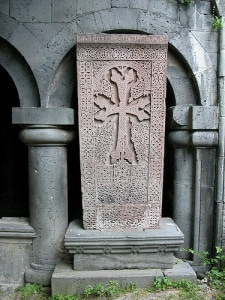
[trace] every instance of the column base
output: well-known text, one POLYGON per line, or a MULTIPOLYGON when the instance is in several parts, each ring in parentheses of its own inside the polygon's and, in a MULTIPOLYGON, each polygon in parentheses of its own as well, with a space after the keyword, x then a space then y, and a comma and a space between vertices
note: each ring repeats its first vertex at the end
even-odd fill
POLYGON ((30 268, 26 270, 25 275, 25 281, 31 283, 40 284, 44 286, 50 286, 51 284, 51 279, 55 266, 56 265, 41 265, 32 263, 30 268))

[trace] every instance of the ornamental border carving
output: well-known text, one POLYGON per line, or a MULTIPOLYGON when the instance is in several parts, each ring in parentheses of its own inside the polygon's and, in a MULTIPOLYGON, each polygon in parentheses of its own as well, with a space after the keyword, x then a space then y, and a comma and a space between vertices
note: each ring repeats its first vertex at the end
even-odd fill
POLYGON ((78 35, 77 55, 79 115, 80 148, 83 214, 83 224, 85 229, 97 229, 102 230, 106 229, 117 230, 128 228, 132 229, 159 228, 160 224, 162 197, 165 118, 166 77, 165 73, 167 60, 167 36, 126 35, 103 35, 78 35), (119 107, 124 107, 121 114, 119 107), (124 129, 120 131, 119 124, 124 129))

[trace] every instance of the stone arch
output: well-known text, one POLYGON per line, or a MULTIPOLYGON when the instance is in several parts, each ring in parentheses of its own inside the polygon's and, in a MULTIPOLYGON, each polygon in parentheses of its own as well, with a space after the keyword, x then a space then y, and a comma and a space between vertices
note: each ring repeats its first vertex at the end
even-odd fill
POLYGON ((167 77, 170 89, 173 93, 174 100, 173 105, 171 102, 167 104, 167 106, 190 105, 201 105, 200 94, 199 86, 191 69, 179 51, 173 47, 169 44, 168 56, 168 60, 167 77))
POLYGON ((19 97, 20 107, 36 107, 40 106, 40 99, 37 84, 33 74, 28 64, 22 55, 9 43, 5 39, 0 38, 0 61, 2 66, 9 74, 14 82, 18 92, 19 97))
MULTIPOLYGON (((114 8, 110 10, 106 10, 80 15, 78 19, 73 21, 69 24, 61 29, 49 42, 44 50, 44 55, 49 58, 46 63, 49 70, 54 70, 52 74, 46 90, 48 90, 47 102, 46 106, 54 106, 53 99, 53 95, 57 95, 61 98, 59 91, 56 94, 56 89, 53 85, 60 82, 58 80, 60 74, 65 74, 66 66, 72 58, 72 52, 75 46, 76 34, 80 32, 85 33, 121 32, 128 33, 128 32, 150 34, 168 34, 170 46, 169 50, 176 54, 182 61, 181 66, 186 66, 188 76, 197 88, 198 100, 199 105, 216 105, 216 74, 209 56, 195 36, 184 28, 173 19, 170 23, 170 33, 167 27, 168 16, 164 15, 160 16, 160 21, 156 18, 154 13, 142 9, 114 8), (141 21, 145 19, 147 14, 151 21, 147 24, 141 21), (197 52, 201 59, 195 59, 197 52), (87 26, 87 19, 89 19, 90 26, 87 26), (117 18, 122 14, 123 20, 117 18), (58 66, 56 70, 54 66, 58 66)), ((176 79, 172 73, 167 76, 171 76, 171 82, 176 79)), ((72 78, 67 78, 67 83, 72 78)))
POLYGON ((53 77, 48 94, 46 107, 74 107, 74 104, 72 102, 72 98, 74 94, 74 90, 76 85, 76 46, 73 46, 69 52, 65 56, 60 63, 53 77))
MULTIPOLYGON (((175 100, 174 106, 179 105, 201 105, 201 94, 197 80, 194 73, 182 54, 173 45, 169 44, 168 57, 168 63, 167 78, 173 88, 175 100)), ((49 107, 74 107, 72 99, 73 92, 76 84, 76 46, 74 43, 71 48, 62 59, 57 68, 50 84, 46 106, 49 107)), ((125 33, 148 34, 141 31, 125 30, 113 30, 105 33, 125 33)))

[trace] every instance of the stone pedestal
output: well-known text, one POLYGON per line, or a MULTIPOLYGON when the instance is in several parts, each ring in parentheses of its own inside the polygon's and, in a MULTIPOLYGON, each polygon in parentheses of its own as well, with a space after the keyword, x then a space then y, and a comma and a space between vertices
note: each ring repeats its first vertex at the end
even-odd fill
POLYGON ((56 126, 34 125, 26 128, 21 131, 20 137, 29 147, 28 151, 29 155, 29 188, 30 210, 30 225, 35 229, 36 237, 33 242, 34 258, 31 268, 26 271, 25 276, 27 282, 38 283, 45 285, 50 285, 50 279, 56 263, 64 254, 63 238, 68 224, 67 173, 67 151, 65 145, 73 140, 73 132, 68 130, 64 130, 56 126))
POLYGON ((117 232, 94 230, 87 230, 83 229, 80 221, 75 221, 70 224, 65 236, 65 246, 70 253, 73 254, 73 267, 75 271, 88 270, 106 270, 127 269, 172 268, 174 263, 174 258, 173 253, 178 250, 183 243, 183 234, 171 218, 161 218, 161 225, 159 229, 148 229, 140 231, 135 231, 129 230, 117 232))
POLYGON ((118 232, 94 230, 84 230, 79 219, 71 222, 65 236, 65 245, 67 249, 73 256, 73 265, 57 264, 52 277, 52 295, 59 293, 72 295, 77 292, 83 292, 86 286, 90 285, 94 286, 100 283, 107 285, 111 279, 123 286, 135 282, 138 288, 145 288, 154 283, 155 278, 160 278, 167 276, 176 279, 185 278, 195 281, 197 276, 188 264, 182 263, 175 265, 174 260, 174 251, 177 251, 183 243, 183 234, 171 218, 161 218, 161 225, 159 229, 149 229, 138 231, 126 230, 118 232))

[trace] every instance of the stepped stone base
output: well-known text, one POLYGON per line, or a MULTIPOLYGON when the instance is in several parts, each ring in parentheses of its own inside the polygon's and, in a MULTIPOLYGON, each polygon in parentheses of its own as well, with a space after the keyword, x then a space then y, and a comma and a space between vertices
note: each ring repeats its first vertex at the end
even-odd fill
POLYGON ((105 285, 111 280, 117 281, 121 285, 126 285, 132 282, 136 283, 139 288, 144 288, 152 284, 157 276, 159 278, 165 276, 165 272, 172 278, 182 277, 195 279, 196 277, 194 272, 189 265, 182 263, 183 269, 174 263, 174 252, 179 250, 184 238, 183 234, 171 218, 161 218, 161 227, 158 229, 147 229, 139 231, 132 231, 126 230, 117 232, 105 230, 83 230, 80 220, 71 221, 65 236, 65 246, 70 253, 73 254, 73 266, 62 264, 57 265, 52 276, 52 294, 58 293, 71 295, 77 292, 82 292, 86 286, 101 283, 105 285))
POLYGON ((133 269, 149 269, 147 268, 161 269, 172 268, 174 263, 174 252, 178 251, 183 242, 184 237, 183 234, 171 218, 161 218, 161 227, 158 229, 147 229, 139 231, 121 231, 117 232, 113 231, 87 230, 83 229, 80 221, 78 220, 71 222, 65 236, 65 246, 69 252, 74 255, 74 263, 73 267, 75 271, 90 270, 98 270, 133 269))
POLYGON ((109 270, 87 271, 74 271, 71 265, 61 264, 57 265, 54 271, 52 278, 52 296, 58 293, 63 294, 72 295, 77 292, 81 293, 84 291, 85 287, 89 285, 94 286, 99 283, 105 285, 111 280, 118 282, 121 286, 125 286, 130 283, 136 283, 138 288, 145 288, 152 285, 156 277, 157 278, 161 278, 165 276, 175 280, 184 278, 192 281, 196 281, 196 274, 187 262, 180 262, 171 269, 148 269, 140 270, 136 269, 116 270, 109 270))

